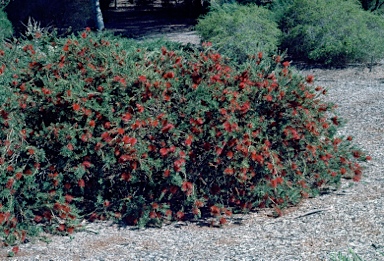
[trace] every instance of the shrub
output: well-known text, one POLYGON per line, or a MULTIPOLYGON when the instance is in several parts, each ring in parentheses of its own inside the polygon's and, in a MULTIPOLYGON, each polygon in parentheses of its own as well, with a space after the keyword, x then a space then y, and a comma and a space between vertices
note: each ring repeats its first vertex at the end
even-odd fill
POLYGON ((12 36, 13 32, 13 30, 11 22, 8 20, 7 15, 1 8, 0 10, 0 40, 3 40, 12 36))
POLYGON ((0 164, 0 220, 0 234, 4 245, 15 245, 11 254, 17 252, 17 244, 42 230, 53 233, 70 234, 77 229, 80 219, 115 219, 128 224, 160 226, 164 220, 179 220, 211 215, 218 224, 224 224, 226 216, 233 212, 248 211, 258 207, 274 207, 277 214, 281 214, 281 208, 295 204, 303 197, 315 195, 325 189, 339 186, 341 177, 351 173, 355 180, 360 180, 361 168, 358 162, 366 157, 354 147, 348 138, 336 137, 336 129, 343 122, 333 113, 333 106, 318 99, 326 91, 319 87, 314 88, 312 75, 305 79, 292 71, 287 62, 280 64, 278 56, 275 62, 264 59, 261 53, 238 68, 226 64, 219 54, 210 50, 208 45, 201 51, 192 49, 188 51, 142 46, 138 48, 134 42, 116 40, 84 31, 80 35, 53 41, 41 36, 30 41, 22 41, 18 46, 7 44, 0 53, 2 89, 0 93, 0 164), (34 46, 40 41, 39 50, 34 46))
POLYGON ((274 20, 271 12, 264 8, 253 5, 244 6, 235 4, 213 5, 211 11, 205 16, 199 20, 196 29, 201 35, 203 40, 212 42, 217 49, 223 54, 231 58, 236 62, 244 62, 249 55, 253 55, 263 51, 266 55, 276 52, 280 32, 274 20))
POLYGON ((384 52, 384 48, 381 43, 383 39, 384 31, 384 20, 380 17, 361 9, 356 2, 351 0, 343 1, 330 0, 322 1, 295 0, 291 6, 286 10, 280 21, 280 25, 283 32, 282 49, 287 48, 289 53, 295 56, 311 61, 334 65, 343 65, 348 62, 366 62, 372 59, 382 59, 384 52))

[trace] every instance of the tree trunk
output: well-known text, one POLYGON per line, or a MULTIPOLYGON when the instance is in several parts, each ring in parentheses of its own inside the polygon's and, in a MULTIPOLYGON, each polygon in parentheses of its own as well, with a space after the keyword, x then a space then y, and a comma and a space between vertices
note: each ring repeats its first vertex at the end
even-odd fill
POLYGON ((98 0, 92 0, 93 7, 94 9, 95 21, 97 30, 100 31, 104 29, 104 22, 103 17, 100 6, 100 1, 98 0))

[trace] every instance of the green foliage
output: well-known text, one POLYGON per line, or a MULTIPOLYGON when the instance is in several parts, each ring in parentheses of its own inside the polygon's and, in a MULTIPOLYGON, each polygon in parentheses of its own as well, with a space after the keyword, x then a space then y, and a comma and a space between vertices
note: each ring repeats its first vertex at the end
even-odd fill
POLYGON ((357 181, 362 175, 359 161, 366 159, 363 153, 352 146, 351 138, 337 137, 335 132, 342 121, 333 113, 333 105, 319 99, 326 91, 319 87, 314 88, 312 75, 304 78, 290 69, 288 61, 280 65, 280 57, 275 57, 275 61, 264 59, 261 53, 238 68, 229 64, 207 44, 202 51, 159 48, 154 43, 138 45, 132 41, 117 39, 88 31, 63 39, 53 39, 45 33, 17 43, 4 45, 0 54, 1 75, 0 110, 0 187, 5 188, 0 191, 0 236, 5 246, 15 245, 11 254, 17 253, 17 244, 42 231, 67 235, 77 229, 80 220, 111 219, 140 226, 160 226, 164 220, 179 220, 210 215, 216 218, 215 223, 225 224, 225 217, 234 212, 245 212, 260 207, 274 207, 276 214, 281 215, 281 208, 298 203, 302 197, 316 195, 325 189, 339 187, 341 176, 350 175, 357 181))
POLYGON ((288 48, 288 52, 296 57, 302 58, 321 63, 337 65, 342 65, 348 62, 366 62, 372 59, 383 59, 384 47, 382 44, 384 33, 384 19, 369 12, 363 11, 355 1, 346 0, 342 1, 330 0, 321 1, 299 0, 294 0, 293 4, 286 9, 280 20, 280 25, 284 34, 282 42, 282 48, 288 48))
POLYGON ((199 20, 196 29, 201 35, 204 41, 212 42, 217 49, 223 54, 231 58, 236 62, 244 62, 249 55, 254 55, 259 52, 263 52, 268 55, 276 51, 280 32, 272 17, 272 13, 265 8, 254 5, 243 6, 235 3, 233 4, 213 5, 210 12, 205 16, 199 20))
POLYGON ((12 36, 13 32, 13 30, 11 22, 8 20, 7 15, 1 8, 0 10, 0 40, 3 40, 12 36))

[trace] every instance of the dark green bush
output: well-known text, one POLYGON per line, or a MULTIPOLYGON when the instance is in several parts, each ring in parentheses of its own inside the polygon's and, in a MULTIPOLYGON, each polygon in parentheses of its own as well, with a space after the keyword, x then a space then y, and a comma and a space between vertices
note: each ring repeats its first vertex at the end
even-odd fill
MULTIPOLYGON (((4 245, 14 245, 43 230, 51 233, 70 234, 77 229, 80 219, 115 219, 128 224, 159 226, 165 220, 178 220, 209 215, 216 217, 219 224, 226 223, 225 216, 234 212, 247 211, 260 207, 274 207, 277 214, 281 214, 281 208, 298 203, 302 197, 314 195, 327 188, 338 187, 341 177, 349 173, 358 181, 361 175, 359 161, 365 159, 363 153, 353 147, 349 138, 337 137, 335 132, 342 121, 333 114, 333 106, 319 99, 326 91, 319 87, 314 88, 312 75, 305 79, 291 71, 287 62, 281 65, 277 56, 276 63, 259 55, 238 68, 225 63, 220 54, 210 51, 207 45, 203 51, 192 50, 186 51, 143 46, 139 47, 132 41, 115 40, 86 31, 79 35, 53 41, 44 36, 28 41, 22 41, 18 46, 7 44, 0 53, 2 91, 0 95, 0 188, 0 236, 4 245)), ((18 252, 15 245, 12 253, 18 252)))
POLYGON ((3 40, 12 36, 13 32, 13 28, 11 22, 8 20, 7 15, 1 8, 0 10, 0 40, 3 40))
POLYGON ((211 11, 205 16, 199 20, 196 29, 200 34, 204 41, 212 42, 217 49, 223 54, 231 58, 236 62, 244 62, 249 55, 254 55, 259 52, 263 52, 267 55, 276 52, 280 33, 274 20, 271 12, 265 8, 254 5, 243 6, 235 3, 233 4, 213 5, 211 11))
POLYGON ((384 45, 382 44, 384 33, 384 21, 381 17, 365 11, 354 1, 350 0, 318 0, 314 1, 306 0, 294 0, 292 5, 287 5, 289 6, 281 16, 280 25, 283 32, 282 49, 287 48, 289 53, 296 57, 311 61, 334 65, 342 65, 349 62, 366 62, 372 59, 382 59, 384 52, 384 45))

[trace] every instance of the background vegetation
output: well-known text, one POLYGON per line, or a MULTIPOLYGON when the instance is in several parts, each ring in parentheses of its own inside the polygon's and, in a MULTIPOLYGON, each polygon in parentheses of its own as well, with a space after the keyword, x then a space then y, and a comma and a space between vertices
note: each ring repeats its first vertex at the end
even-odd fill
POLYGON ((213 5, 210 12, 200 20, 195 29, 201 34, 204 41, 212 42, 221 53, 230 57, 237 63, 245 61, 250 54, 256 54, 263 51, 268 56, 277 51, 280 34, 281 34, 276 22, 274 21, 272 12, 264 8, 255 5, 245 6, 234 3, 234 4, 213 5))

